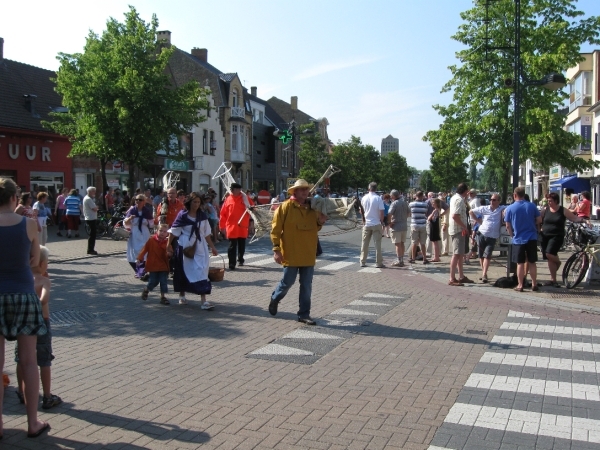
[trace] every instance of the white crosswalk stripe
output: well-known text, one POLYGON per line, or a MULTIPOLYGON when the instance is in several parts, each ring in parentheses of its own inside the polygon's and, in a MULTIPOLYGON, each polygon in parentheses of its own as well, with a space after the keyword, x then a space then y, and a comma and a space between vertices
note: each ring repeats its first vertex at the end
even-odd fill
POLYGON ((532 347, 553 349, 560 350, 579 351, 583 352, 600 353, 600 343, 596 344, 592 343, 566 341, 558 340, 522 337, 500 336, 495 336, 491 341, 493 344, 508 345, 519 347, 532 347))
POLYGON ((571 335, 590 336, 595 337, 600 336, 600 329, 595 328, 571 327, 567 326, 545 325, 522 323, 508 323, 506 322, 501 325, 501 329, 521 331, 564 334, 571 335))
POLYGON ((580 440, 588 442, 600 443, 600 434, 596 432, 600 427, 600 421, 591 419, 532 412, 457 403, 452 407, 447 416, 445 422, 469 426, 531 434, 567 439, 580 440))
POLYGON ((526 367, 574 371, 594 373, 600 372, 600 363, 594 361, 580 360, 523 355, 497 353, 491 352, 486 352, 479 362, 486 363, 508 365, 526 367))

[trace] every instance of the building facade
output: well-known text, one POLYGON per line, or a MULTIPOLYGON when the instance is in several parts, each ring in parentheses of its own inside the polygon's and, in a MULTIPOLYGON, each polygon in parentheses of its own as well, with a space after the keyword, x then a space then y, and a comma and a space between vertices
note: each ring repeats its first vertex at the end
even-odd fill
POLYGON ((395 138, 391 135, 386 136, 388 137, 382 139, 380 152, 382 157, 389 153, 395 153, 399 154, 399 139, 395 138))

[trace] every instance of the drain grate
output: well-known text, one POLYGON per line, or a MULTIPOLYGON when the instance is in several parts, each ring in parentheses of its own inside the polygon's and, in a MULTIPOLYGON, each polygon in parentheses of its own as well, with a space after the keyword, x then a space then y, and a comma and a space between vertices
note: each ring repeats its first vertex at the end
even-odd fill
POLYGON ((550 294, 550 298, 562 299, 567 298, 581 298, 598 297, 600 294, 600 292, 596 291, 580 291, 570 292, 565 289, 557 293, 550 294))
POLYGON ((67 327, 81 324, 94 321, 99 317, 104 315, 107 313, 91 313, 73 310, 66 310, 62 311, 57 311, 50 314, 51 328, 62 327, 67 327))
POLYGON ((479 335, 484 336, 488 334, 486 331, 480 330, 476 330, 468 329, 467 331, 466 329, 466 334, 477 335, 479 335))

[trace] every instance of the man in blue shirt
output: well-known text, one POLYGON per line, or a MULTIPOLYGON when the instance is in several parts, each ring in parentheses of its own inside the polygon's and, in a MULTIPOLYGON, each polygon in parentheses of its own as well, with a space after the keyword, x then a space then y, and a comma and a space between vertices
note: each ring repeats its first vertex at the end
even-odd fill
POLYGON ((537 234, 541 221, 540 213, 537 208, 533 203, 525 201, 525 191, 523 187, 516 187, 513 194, 514 202, 505 211, 505 219, 507 230, 513 238, 512 243, 512 262, 517 263, 517 269, 518 285, 513 289, 522 293, 525 274, 525 263, 529 262, 529 272, 531 276, 532 284, 532 291, 538 291, 537 280, 537 234))

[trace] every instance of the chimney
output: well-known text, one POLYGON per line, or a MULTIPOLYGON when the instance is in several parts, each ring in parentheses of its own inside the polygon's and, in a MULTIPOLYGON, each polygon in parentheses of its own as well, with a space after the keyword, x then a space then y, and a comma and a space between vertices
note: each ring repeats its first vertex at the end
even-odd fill
POLYGON ((194 47, 191 51, 191 54, 195 57, 199 59, 204 62, 207 62, 207 49, 203 48, 202 49, 194 47))
POLYGON ((294 111, 298 110, 298 97, 296 96, 292 96, 291 99, 291 109, 294 111))
POLYGON ((0 62, 3 61, 3 49, 4 39, 0 37, 0 62))
POLYGON ((256 86, 252 86, 251 89, 251 95, 256 97, 257 95, 257 88, 256 86))
POLYGON ((171 44, 171 32, 167 30, 163 30, 165 31, 158 31, 157 34, 157 39, 160 43, 162 41, 168 45, 169 47, 171 44))
POLYGON ((31 113, 32 117, 36 118, 40 118, 40 117, 36 110, 36 103, 37 95, 31 94, 24 94, 23 96, 28 107, 29 112, 31 113))

